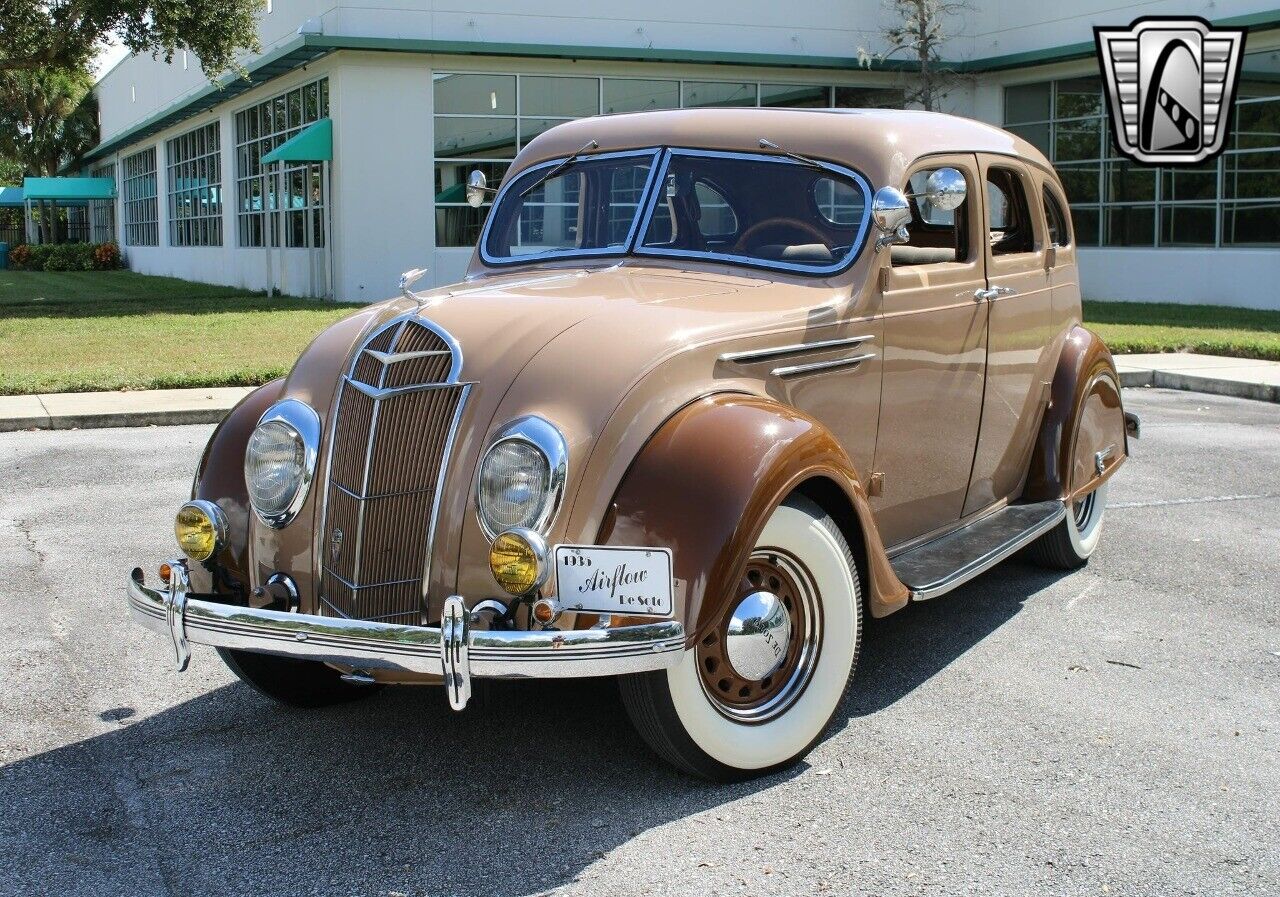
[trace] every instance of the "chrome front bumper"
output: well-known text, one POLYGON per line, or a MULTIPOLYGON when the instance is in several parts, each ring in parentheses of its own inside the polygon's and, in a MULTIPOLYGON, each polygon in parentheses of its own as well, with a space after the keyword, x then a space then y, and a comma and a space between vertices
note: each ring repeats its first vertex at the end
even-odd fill
POLYGON ((144 584, 142 571, 134 570, 126 589, 132 617, 146 627, 171 638, 178 670, 187 668, 192 643, 326 662, 362 671, 391 670, 443 675, 451 707, 463 710, 471 694, 471 676, 502 678, 556 678, 618 675, 667 668, 677 664, 684 646, 684 628, 679 622, 667 620, 637 626, 561 631, 554 630, 518 631, 477 629, 462 597, 447 598, 440 628, 402 625, 234 606, 190 595, 186 562, 174 561, 168 588, 153 589, 144 584))

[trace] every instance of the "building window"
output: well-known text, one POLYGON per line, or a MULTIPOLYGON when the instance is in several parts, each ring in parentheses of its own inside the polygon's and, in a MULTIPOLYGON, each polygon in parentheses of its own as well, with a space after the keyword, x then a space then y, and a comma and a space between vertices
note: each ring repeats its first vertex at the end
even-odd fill
POLYGON ((156 151, 154 147, 122 159, 121 193, 125 244, 133 246, 158 246, 158 213, 156 163, 156 151))
POLYGON ((327 186, 323 184, 323 166, 315 163, 286 164, 279 173, 279 165, 262 166, 260 159, 265 155, 312 124, 329 116, 328 81, 323 78, 235 113, 238 244, 243 247, 262 247, 269 230, 272 246, 281 246, 280 215, 264 213, 282 210, 284 221, 284 246, 292 248, 320 247, 324 245, 324 214, 327 186))
POLYGON ((215 122, 166 141, 169 246, 222 246, 222 214, 220 126, 215 122))
POLYGON ((1275 79, 1280 70, 1275 51, 1247 54, 1225 151, 1217 160, 1192 168, 1154 168, 1132 164, 1116 150, 1098 78, 1078 78, 1007 87, 1004 96, 1004 127, 1033 143, 1052 160, 1065 186, 1079 245, 1141 247, 1280 246, 1280 90, 1275 79))
MULTIPOLYGON (((115 227, 115 205, 114 200, 95 200, 90 203, 90 217, 92 228, 91 240, 99 242, 116 240, 115 227)), ((91 171, 91 176, 97 178, 109 178, 118 187, 116 179, 116 167, 114 163, 107 163, 94 167, 91 171)))
POLYGON ((473 209, 465 201, 465 185, 471 169, 482 170, 491 186, 498 185, 518 151, 536 136, 563 122, 593 115, 714 106, 826 107, 871 107, 903 108, 903 90, 888 88, 859 88, 747 81, 716 81, 440 72, 433 76, 435 146, 434 181, 437 247, 472 247, 477 242, 490 206, 473 209))

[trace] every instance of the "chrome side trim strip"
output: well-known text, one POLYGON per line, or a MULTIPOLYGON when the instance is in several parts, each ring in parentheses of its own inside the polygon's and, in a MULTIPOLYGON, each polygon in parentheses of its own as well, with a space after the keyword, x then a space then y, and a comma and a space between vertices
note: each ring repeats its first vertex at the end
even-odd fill
MULTIPOLYGON (((132 572, 126 590, 131 614, 142 626, 167 636, 179 630, 187 642, 332 663, 365 671, 379 669, 440 675, 449 671, 444 648, 449 647, 454 674, 498 678, 565 678, 614 675, 668 668, 678 663, 685 646, 684 625, 671 619, 633 626, 576 630, 480 630, 458 625, 456 615, 441 622, 452 628, 416 626, 242 607, 188 595, 187 567, 176 560, 170 589, 145 586, 141 569, 132 572)), ((451 595, 445 606, 469 618, 463 598, 451 595)))
POLYGON ((959 568, 949 576, 924 588, 912 590, 911 598, 918 601, 932 599, 959 587, 994 566, 1057 525, 1066 517, 1067 507, 1063 502, 1054 513, 1038 524, 959 568))
POLYGON ((866 353, 846 358, 775 368, 771 371, 773 376, 786 378, 806 374, 858 366, 863 362, 877 357, 875 353, 866 353))
POLYGON ((787 355, 821 351, 830 349, 855 346, 874 339, 870 334, 845 338, 833 339, 807 343, 799 343, 763 349, 724 353, 717 358, 721 363, 750 364, 787 355))

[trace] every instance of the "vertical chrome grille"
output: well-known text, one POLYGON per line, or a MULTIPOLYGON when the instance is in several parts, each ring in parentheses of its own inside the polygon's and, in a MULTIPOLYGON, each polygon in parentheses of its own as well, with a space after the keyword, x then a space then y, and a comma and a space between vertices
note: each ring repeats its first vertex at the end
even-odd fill
POLYGON ((324 510, 324 522, 318 537, 321 611, 352 618, 412 623, 423 622, 432 543, 441 488, 452 443, 470 385, 458 381, 462 354, 451 336, 413 315, 396 319, 374 334, 358 351, 340 387, 324 510))

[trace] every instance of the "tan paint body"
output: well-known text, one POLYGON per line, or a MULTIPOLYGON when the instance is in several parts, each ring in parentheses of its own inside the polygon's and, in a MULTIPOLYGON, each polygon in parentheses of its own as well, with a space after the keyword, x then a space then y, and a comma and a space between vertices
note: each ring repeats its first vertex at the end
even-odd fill
MULTIPOLYGON (((635 257, 534 263, 497 272, 474 257, 466 282, 420 294, 421 314, 454 336, 463 353, 462 380, 473 383, 446 473, 424 619, 438 619, 444 596, 461 593, 470 602, 500 595, 486 564, 489 545, 476 518, 474 480, 480 458, 496 429, 521 415, 538 414, 557 424, 569 445, 568 482, 547 542, 674 544, 681 610, 693 634, 704 603, 717 601, 717 586, 788 490, 816 476, 838 487, 856 528, 874 614, 890 613, 908 600, 888 561, 894 550, 952 528, 999 503, 1037 493, 1081 494, 1101 481, 1079 471, 1105 443, 1118 444, 1108 476, 1126 455, 1119 391, 1109 392, 1106 349, 1092 337, 1090 362, 1064 350, 1081 318, 1074 250, 1061 248, 1048 266, 1043 223, 1037 224, 1037 252, 994 261, 985 249, 982 191, 970 188, 969 262, 896 269, 868 242, 849 269, 830 277, 752 270, 716 263, 635 257), (856 368, 791 379, 774 377, 770 361, 744 365, 719 359, 726 353, 861 335, 875 357, 856 368), (676 518, 690 512, 687 479, 719 466, 723 493, 707 504, 739 519, 718 522, 722 545, 702 544, 682 559, 676 518), (1019 295, 986 304, 972 298, 989 279, 1017 287, 1019 295), (770 416, 787 439, 751 436, 770 416), (690 437, 722 441, 724 450, 692 452, 690 437), (872 472, 884 472, 883 493, 868 498, 866 485, 872 472)), ((531 142, 512 165, 508 179, 534 163, 566 155, 594 138, 602 151, 663 145, 755 152, 762 136, 793 151, 854 167, 872 184, 903 187, 915 168, 955 164, 979 180, 986 165, 1012 166, 1025 181, 1038 223, 1042 184, 1062 194, 1055 174, 1037 150, 1009 133, 964 119, 910 112, 846 114, 776 110, 702 110, 595 118, 560 125, 531 142)), ((318 336, 276 393, 304 400, 318 411, 326 428, 316 482, 297 521, 273 531, 243 509, 243 441, 265 402, 249 402, 223 425, 195 490, 236 506, 245 543, 225 554, 232 574, 252 585, 274 569, 289 572, 299 583, 304 611, 316 612, 315 575, 335 387, 361 341, 378 325, 416 306, 402 297, 361 310, 318 336)), ((841 355, 837 351, 802 356, 803 362, 841 355)))

